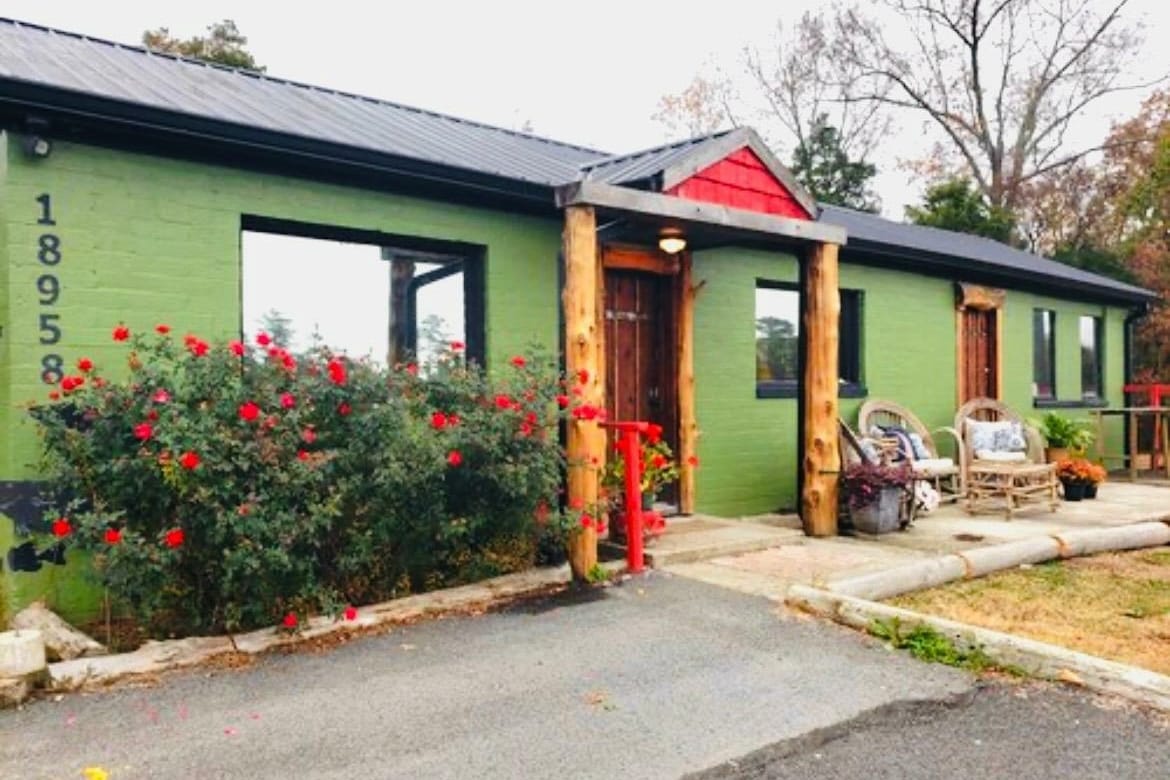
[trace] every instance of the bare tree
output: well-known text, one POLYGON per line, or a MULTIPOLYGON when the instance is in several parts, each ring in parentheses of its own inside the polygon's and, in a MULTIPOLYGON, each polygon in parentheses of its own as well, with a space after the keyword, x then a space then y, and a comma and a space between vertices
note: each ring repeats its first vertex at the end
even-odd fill
POLYGON ((762 124, 762 132, 775 144, 799 149, 812 147, 818 127, 831 127, 836 131, 840 148, 852 160, 865 163, 891 130, 891 118, 883 103, 877 100, 857 100, 853 91, 859 87, 866 90, 866 96, 886 96, 887 86, 862 79, 854 63, 838 57, 824 13, 805 13, 789 31, 779 22, 770 52, 748 47, 744 51, 745 69, 765 102, 756 112, 762 124), (783 137, 777 137, 776 129, 783 130, 783 137))
POLYGON ((661 97, 652 118, 664 124, 672 138, 699 137, 723 128, 738 126, 732 106, 735 99, 729 79, 719 71, 707 76, 699 75, 680 93, 661 97))
POLYGON ((899 18, 899 25, 885 25, 854 7, 837 11, 834 47, 856 79, 841 88, 849 102, 917 111, 944 133, 950 173, 970 176, 991 206, 1017 210, 1029 182, 1106 147, 1102 145, 1070 147, 1068 140, 1073 123, 1092 104, 1111 93, 1148 87, 1162 79, 1142 82, 1125 78, 1142 39, 1140 25, 1122 18, 1127 0, 1002 0, 872 0, 899 18), (905 31, 905 37, 895 42, 887 37, 887 30, 905 31))

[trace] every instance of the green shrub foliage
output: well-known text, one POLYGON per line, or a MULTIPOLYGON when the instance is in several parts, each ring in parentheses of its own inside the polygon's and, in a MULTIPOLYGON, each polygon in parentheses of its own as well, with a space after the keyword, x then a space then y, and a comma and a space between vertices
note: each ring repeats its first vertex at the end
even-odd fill
POLYGON ((458 343, 422 374, 412 365, 388 369, 319 349, 293 356, 261 333, 256 344, 209 344, 191 335, 179 340, 167 332, 131 334, 120 325, 113 337, 126 345, 129 370, 105 371, 84 358, 45 404, 32 409, 43 436, 45 473, 59 514, 49 525, 65 543, 93 551, 95 576, 157 636, 229 631, 274 624, 287 612, 330 612, 347 603, 367 603, 525 568, 536 562, 538 549, 555 556, 563 550, 569 519, 555 510, 564 463, 557 433, 568 399, 550 358, 520 355, 490 376, 463 361, 458 343))

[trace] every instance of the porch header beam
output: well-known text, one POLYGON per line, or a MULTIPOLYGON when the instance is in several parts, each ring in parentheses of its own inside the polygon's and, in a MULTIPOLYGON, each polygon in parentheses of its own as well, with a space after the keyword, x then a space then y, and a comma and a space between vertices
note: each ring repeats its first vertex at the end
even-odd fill
POLYGON ((781 238, 840 245, 846 244, 847 234, 844 228, 814 221, 794 219, 690 200, 673 196, 627 188, 594 181, 585 180, 561 186, 555 190, 556 204, 559 208, 581 205, 588 205, 605 210, 725 228, 749 238, 781 238))

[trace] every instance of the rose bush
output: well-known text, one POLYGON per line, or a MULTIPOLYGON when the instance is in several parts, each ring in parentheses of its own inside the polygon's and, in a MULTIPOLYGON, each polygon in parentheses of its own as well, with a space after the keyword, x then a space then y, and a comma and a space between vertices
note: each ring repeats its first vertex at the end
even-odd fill
POLYGON ((550 358, 527 354, 489 377, 450 349, 422 376, 414 366, 386 369, 319 349, 295 356, 261 333, 253 344, 212 344, 192 335, 177 340, 164 325, 142 335, 119 325, 112 335, 127 346, 127 378, 112 380, 87 357, 50 394, 50 402, 32 409, 44 439, 44 468, 59 515, 54 530, 67 543, 93 550, 97 578, 155 634, 205 633, 275 624, 290 613, 332 612, 349 603, 365 603, 532 566, 540 549, 552 555, 562 552, 570 522, 556 508, 564 461, 557 434, 560 417, 576 410, 557 402, 564 390, 550 358))

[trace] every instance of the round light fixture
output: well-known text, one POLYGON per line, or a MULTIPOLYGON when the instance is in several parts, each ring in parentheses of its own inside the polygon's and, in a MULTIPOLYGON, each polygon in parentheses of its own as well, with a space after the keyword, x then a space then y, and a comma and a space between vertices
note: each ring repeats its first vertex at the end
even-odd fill
POLYGON ((667 254, 672 255, 677 254, 685 249, 687 245, 686 239, 682 235, 681 231, 673 230, 662 232, 659 238, 658 243, 659 248, 667 254))

